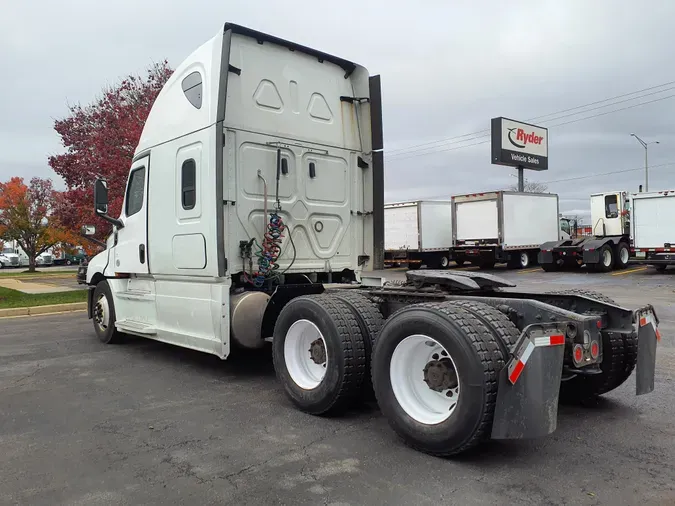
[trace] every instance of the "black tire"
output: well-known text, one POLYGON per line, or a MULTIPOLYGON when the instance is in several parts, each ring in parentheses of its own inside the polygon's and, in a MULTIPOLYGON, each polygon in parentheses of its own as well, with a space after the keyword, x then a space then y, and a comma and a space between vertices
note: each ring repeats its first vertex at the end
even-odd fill
POLYGON ((613 248, 608 244, 604 244, 599 250, 599 261, 593 265, 593 270, 600 272, 607 272, 611 271, 614 267, 616 260, 613 248), (608 256, 609 260, 605 261, 605 256, 608 256))
POLYGON ((480 302, 457 300, 459 301, 453 301, 453 305, 465 309, 478 319, 486 328, 490 330, 500 347, 506 360, 509 356, 511 349, 515 344, 521 333, 507 315, 495 308, 487 304, 480 302))
POLYGON ((468 311, 452 302, 416 304, 403 308, 389 318, 380 332, 371 367, 375 391, 379 406, 393 429, 406 444, 420 451, 437 456, 447 456, 464 452, 489 437, 492 425, 497 394, 499 372, 504 365, 504 357, 500 347, 492 333, 468 311), (459 378, 459 392, 471 392, 466 396, 460 396, 451 416, 439 423, 431 424, 422 423, 411 417, 403 408, 395 396, 390 375, 390 363, 396 346, 407 337, 421 333, 432 338, 447 350, 455 364, 459 378))
POLYGON ((507 263, 507 267, 511 269, 523 269, 528 267, 532 264, 530 253, 527 251, 517 251, 511 253, 511 257, 507 263))
MULTIPOLYGON (((584 402, 615 389, 625 382, 631 375, 636 365, 637 359, 637 336, 616 333, 602 332, 602 347, 603 359, 600 365, 603 374, 591 376, 577 376, 561 383, 560 398, 562 402, 584 402)), ((582 289, 571 289, 567 290, 548 292, 552 294, 565 294, 585 296, 610 304, 617 305, 613 299, 598 292, 582 289)))
POLYGON ((557 294, 564 295, 576 295, 583 296, 595 299, 609 304, 616 305, 616 302, 611 298, 599 292, 583 289, 567 289, 563 290, 547 292, 548 294, 557 295, 557 294))
POLYGON ((561 270, 561 266, 555 261, 551 263, 542 263, 540 264, 542 268, 545 272, 557 272, 561 270))
POLYGON ((364 343, 366 366, 364 376, 364 385, 363 392, 366 398, 372 398, 373 394, 372 381, 370 373, 370 367, 372 351, 375 347, 378 335, 385 321, 383 316, 377 303, 372 301, 364 295, 356 292, 352 289, 336 289, 326 293, 340 300, 347 305, 356 319, 362 335, 364 339, 364 343))
POLYGON ((281 311, 276 322, 273 335, 273 360, 276 374, 287 396, 300 410, 315 415, 335 414, 349 407, 362 390, 366 366, 366 353, 364 339, 358 323, 349 306, 343 300, 323 294, 297 297, 289 302, 281 311), (325 376, 315 388, 303 389, 293 380, 286 365, 284 346, 288 331, 292 324, 301 319, 309 320, 318 328, 324 338, 327 354, 335 360, 328 360, 325 376))
POLYGON ((117 344, 124 340, 125 335, 117 330, 115 326, 116 318, 116 313, 114 303, 109 285, 107 281, 101 281, 95 287, 93 297, 93 321, 96 334, 100 341, 105 344, 117 344), (105 314, 106 308, 108 312, 107 319, 105 314))
POLYGON ((564 403, 585 403, 616 388, 627 379, 625 375, 624 350, 624 342, 620 334, 602 332, 602 347, 603 359, 600 364, 601 374, 589 376, 576 376, 568 380, 561 382, 560 395, 560 401, 564 403))
POLYGON ((620 242, 617 246, 615 258, 615 269, 624 269, 628 266, 628 262, 630 258, 630 250, 629 245, 624 242, 620 242), (625 261, 621 258, 625 256, 625 261))
POLYGON ((448 257, 449 256, 443 255, 439 257, 438 256, 436 263, 436 268, 441 269, 445 269, 449 268, 450 261, 448 257))

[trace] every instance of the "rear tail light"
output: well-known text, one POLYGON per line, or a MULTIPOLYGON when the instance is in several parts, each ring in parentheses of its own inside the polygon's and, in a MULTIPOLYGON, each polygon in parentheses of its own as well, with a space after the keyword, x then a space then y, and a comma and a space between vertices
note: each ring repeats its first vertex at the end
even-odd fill
POLYGON ((583 349, 581 345, 580 344, 576 344, 573 349, 573 359, 576 365, 582 363, 584 357, 583 356, 583 349))
POLYGON ((599 343, 595 340, 591 342, 590 350, 591 358, 594 360, 598 358, 600 349, 599 344, 599 343))

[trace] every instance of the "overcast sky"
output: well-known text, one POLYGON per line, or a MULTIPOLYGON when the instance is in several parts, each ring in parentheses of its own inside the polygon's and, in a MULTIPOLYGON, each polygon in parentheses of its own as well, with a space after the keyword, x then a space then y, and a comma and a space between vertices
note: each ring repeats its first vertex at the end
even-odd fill
MULTIPOLYGON (((675 45, 675 3, 671 0, 637 2, 624 0, 455 1, 427 0, 394 3, 376 0, 330 2, 277 0, 167 2, 158 0, 117 0, 113 2, 31 0, 23 2, 0 1, 0 181, 15 175, 56 177, 47 165, 47 156, 62 150, 52 121, 67 114, 67 103, 90 103, 104 86, 129 73, 142 73, 151 62, 167 58, 174 67, 195 48, 215 34, 229 20, 353 60, 382 75, 385 145, 390 151, 489 129, 491 117, 504 116, 524 120, 674 81, 671 50, 675 45)), ((658 100, 675 94, 675 83, 647 92, 653 95, 542 124, 550 127, 549 171, 526 173, 531 180, 545 182, 644 167, 644 150, 629 133, 661 143, 649 147, 650 191, 675 187, 675 97, 658 100), (560 123, 652 100, 654 103, 558 127, 560 123)), ((464 147, 489 138, 470 135, 463 144, 453 140, 431 146, 430 155, 417 148, 405 155, 391 153, 386 162, 386 201, 449 196, 453 194, 503 188, 516 182, 513 169, 490 164, 490 142, 464 147)), ((586 211, 589 193, 614 189, 635 191, 644 180, 643 169, 611 175, 549 184, 549 190, 560 195, 562 213, 586 211)))

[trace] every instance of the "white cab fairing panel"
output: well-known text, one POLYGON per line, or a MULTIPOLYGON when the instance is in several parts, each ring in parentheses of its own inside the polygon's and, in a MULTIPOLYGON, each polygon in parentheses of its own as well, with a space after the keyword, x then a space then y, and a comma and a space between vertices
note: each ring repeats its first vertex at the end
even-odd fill
MULTIPOLYGON (((364 207, 364 188, 372 190, 366 174, 369 170, 358 167, 358 155, 367 160, 362 133, 370 134, 370 124, 364 124, 362 108, 369 108, 367 103, 354 103, 340 97, 354 97, 356 87, 367 96, 368 77, 357 71, 345 79, 345 69, 331 62, 319 62, 316 57, 265 41, 262 45, 257 40, 234 33, 232 37, 229 64, 241 70, 240 75, 229 75, 225 113, 225 163, 224 193, 226 199, 236 202, 235 210, 228 209, 228 259, 230 271, 235 272, 244 268, 238 244, 253 237, 260 243, 269 218, 264 216, 264 183, 257 172, 267 181, 268 211, 273 210, 276 194, 276 166, 277 148, 288 163, 288 172, 280 177, 279 186, 280 214, 289 228, 295 245, 295 260, 289 272, 316 272, 357 269, 359 255, 369 254, 364 247, 364 221, 373 219, 364 207)), ((285 270, 294 256, 287 229, 279 264, 285 270)))

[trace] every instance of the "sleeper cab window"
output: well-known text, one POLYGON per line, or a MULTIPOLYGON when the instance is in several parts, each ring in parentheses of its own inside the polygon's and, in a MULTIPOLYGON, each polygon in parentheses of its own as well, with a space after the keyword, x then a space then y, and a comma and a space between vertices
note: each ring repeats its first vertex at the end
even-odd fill
POLYGON ((183 162, 181 169, 181 201, 183 209, 190 210, 194 208, 196 203, 196 164, 194 159, 188 159, 183 162))
POLYGON ((191 73, 182 80, 182 89, 187 99, 195 108, 200 109, 202 105, 202 78, 199 72, 196 71, 191 73))
POLYGON ((145 183, 145 167, 141 167, 132 171, 129 178, 126 200, 125 213, 127 217, 134 215, 143 208, 145 183))

